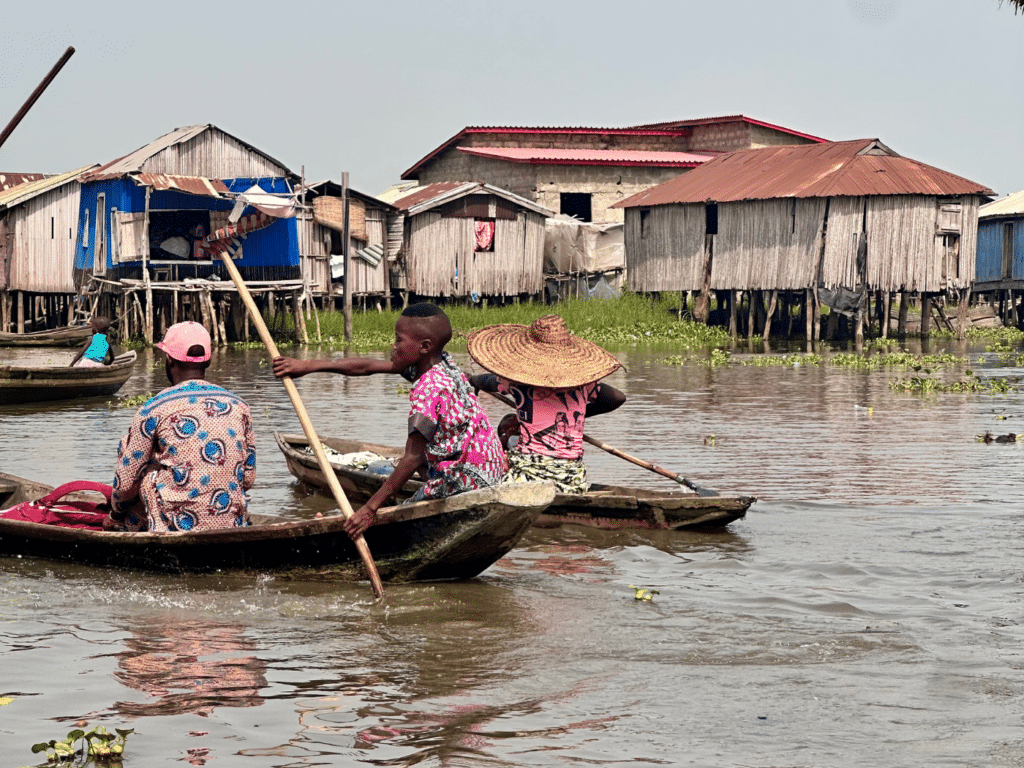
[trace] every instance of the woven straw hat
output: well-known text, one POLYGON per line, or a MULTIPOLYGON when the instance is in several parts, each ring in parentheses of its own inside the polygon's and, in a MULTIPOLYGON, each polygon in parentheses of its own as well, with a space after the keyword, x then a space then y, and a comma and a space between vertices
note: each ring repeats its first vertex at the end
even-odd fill
POLYGON ((477 330, 468 338, 468 350, 473 359, 484 368, 502 377, 519 383, 550 388, 566 388, 579 386, 600 380, 622 365, 614 356, 595 344, 572 335, 561 316, 548 315, 538 319, 532 325, 498 324, 477 330))

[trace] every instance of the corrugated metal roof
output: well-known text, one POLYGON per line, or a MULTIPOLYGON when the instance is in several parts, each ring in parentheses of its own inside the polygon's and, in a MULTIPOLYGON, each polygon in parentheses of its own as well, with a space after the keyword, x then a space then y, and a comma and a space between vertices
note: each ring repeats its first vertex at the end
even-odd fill
POLYGON ((217 130, 233 139, 249 149, 277 165, 288 170, 284 164, 248 143, 212 124, 201 124, 177 128, 129 154, 101 166, 82 180, 86 182, 120 178, 128 174, 139 172, 147 160, 162 151, 177 144, 187 142, 207 130, 217 130))
POLYGON ((623 150, 611 149, 580 149, 497 147, 458 147, 458 151, 471 155, 522 163, 543 164, 684 167, 694 167, 710 160, 722 153, 623 150))
POLYGON ((10 208, 76 179, 86 171, 97 166, 90 165, 62 174, 51 176, 35 181, 29 181, 0 193, 0 208, 10 208))
POLYGON ((979 218, 981 219, 1002 216, 1011 216, 1024 214, 1024 191, 1020 191, 983 205, 979 207, 979 218))
POLYGON ((468 135, 478 133, 536 134, 545 135, 556 134, 587 135, 603 134, 614 135, 651 136, 676 136, 685 135, 689 129, 627 128, 571 127, 486 126, 468 126, 421 159, 402 174, 401 179, 407 179, 418 172, 421 167, 468 135))
POLYGON ((135 181, 143 186, 148 186, 160 191, 177 191, 195 195, 211 197, 220 197, 229 192, 228 187, 220 180, 201 177, 146 173, 139 173, 130 175, 135 181))
POLYGON ((8 190, 23 183, 31 181, 37 181, 45 178, 51 174, 35 173, 14 173, 0 172, 0 192, 8 190))
POLYGON ((395 201, 394 206, 410 215, 415 215, 431 209, 435 207, 470 194, 493 194, 547 217, 553 216, 554 212, 534 202, 506 190, 481 182, 463 182, 439 182, 415 188, 407 195, 395 201))
POLYGON ((622 208, 711 201, 722 202, 790 197, 816 197, 923 194, 928 195, 994 194, 989 188, 950 173, 898 155, 876 139, 742 150, 725 154, 673 179, 617 203, 611 207, 622 208))
POLYGON ((392 185, 381 193, 375 197, 388 204, 393 204, 400 198, 408 194, 419 185, 417 181, 407 181, 392 185))
POLYGON ((725 116, 666 122, 634 126, 635 129, 658 129, 665 130, 689 128, 694 126, 735 122, 745 122, 750 124, 768 128, 819 143, 828 141, 826 139, 767 122, 751 118, 744 115, 725 116))

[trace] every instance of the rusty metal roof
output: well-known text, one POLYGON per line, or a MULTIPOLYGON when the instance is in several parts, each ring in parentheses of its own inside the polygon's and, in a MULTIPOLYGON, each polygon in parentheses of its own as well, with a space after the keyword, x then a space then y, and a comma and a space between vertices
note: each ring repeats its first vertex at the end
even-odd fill
POLYGON ((492 194, 510 201, 535 212, 548 217, 553 216, 554 212, 532 201, 508 191, 482 182, 451 181, 435 183, 414 188, 406 195, 394 201, 392 205, 409 215, 416 215, 440 205, 470 194, 492 194))
POLYGON ((199 177, 149 173, 136 173, 129 176, 142 186, 148 186, 159 191, 176 191, 196 195, 211 197, 221 197, 230 191, 222 180, 199 177))
POLYGON ((35 173, 14 173, 0 172, 0 192, 5 191, 26 182, 33 181, 37 181, 45 178, 51 174, 35 173))
POLYGON ((25 182, 19 185, 0 192, 0 208, 10 208, 27 201, 37 196, 75 180, 86 171, 96 166, 89 165, 67 173, 44 177, 44 178, 25 182))
POLYGON ((623 166, 691 167, 704 163, 722 153, 713 152, 646 151, 609 149, 571 149, 516 147, 458 147, 458 151, 471 155, 521 163, 537 164, 598 165, 623 166))
POLYGON ((680 203, 723 202, 791 197, 813 197, 891 195, 993 195, 992 190, 980 184, 897 154, 876 139, 853 140, 746 150, 727 153, 677 177, 612 205, 619 208, 642 207, 680 203))

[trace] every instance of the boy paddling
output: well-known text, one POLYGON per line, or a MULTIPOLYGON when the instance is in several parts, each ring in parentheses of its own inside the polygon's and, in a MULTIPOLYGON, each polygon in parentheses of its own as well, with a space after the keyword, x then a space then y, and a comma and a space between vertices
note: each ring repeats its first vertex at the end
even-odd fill
POLYGON ((421 303, 409 306, 397 320, 390 359, 340 358, 321 360, 300 360, 284 357, 274 358, 273 371, 276 376, 298 377, 315 372, 327 372, 353 376, 389 373, 403 374, 414 383, 410 391, 410 410, 405 451, 394 471, 379 490, 345 523, 345 530, 357 539, 372 523, 382 505, 421 467, 427 467, 427 482, 412 500, 439 498, 496 484, 503 473, 503 455, 497 436, 479 405, 467 378, 444 349, 452 334, 450 322, 442 310, 434 304, 421 303))

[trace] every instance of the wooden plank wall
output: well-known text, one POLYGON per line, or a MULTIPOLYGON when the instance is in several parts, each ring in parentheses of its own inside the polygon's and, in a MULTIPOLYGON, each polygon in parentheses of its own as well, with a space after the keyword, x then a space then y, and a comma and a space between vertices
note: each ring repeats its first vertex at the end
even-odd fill
POLYGON ((697 290, 702 289, 705 233, 705 206, 701 204, 658 206, 646 210, 646 215, 642 215, 641 209, 632 208, 625 210, 624 241, 626 245, 626 269, 628 284, 636 291, 697 290))
POLYGON ((827 288, 834 288, 838 286, 853 287, 859 283, 856 267, 856 259, 864 212, 864 198, 852 197, 836 197, 830 199, 828 219, 821 270, 821 280, 827 288))
POLYGON ((14 208, 8 215, 8 226, 11 232, 8 257, 10 262, 9 289, 43 293, 74 293, 76 289, 73 281, 81 184, 75 182, 44 193, 14 208))
POLYGON ((409 290, 424 296, 467 296, 473 293, 483 296, 513 296, 523 293, 539 293, 543 287, 543 253, 544 217, 533 213, 520 212, 514 220, 496 219, 494 252, 475 252, 474 220, 469 218, 451 218, 429 211, 407 218, 409 235, 406 250, 407 285, 409 290))

